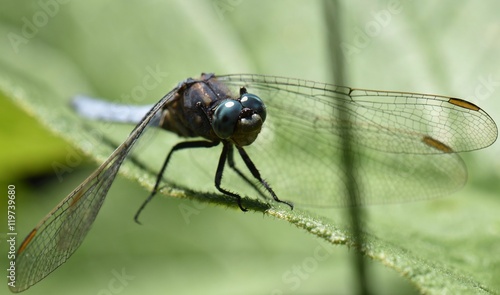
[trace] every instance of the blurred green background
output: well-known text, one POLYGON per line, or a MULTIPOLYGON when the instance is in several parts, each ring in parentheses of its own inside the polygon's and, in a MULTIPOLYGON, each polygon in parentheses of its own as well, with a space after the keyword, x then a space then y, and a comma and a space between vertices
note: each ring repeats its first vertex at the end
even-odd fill
MULTIPOLYGON (((76 92, 138 103, 154 103, 180 81, 203 72, 272 74, 328 82, 332 80, 327 57, 322 2, 221 0, 217 1, 98 1, 75 2, 0 0, 0 185, 15 184, 17 188, 17 225, 21 239, 56 204, 98 166, 88 156, 93 150, 69 144, 77 136, 71 134, 72 122, 63 120, 69 112, 67 99, 76 92), (161 71, 157 85, 143 96, 135 91, 152 68, 161 71), (71 169, 60 182, 54 172, 54 163, 66 163, 71 169)), ((333 251, 324 261, 308 266, 316 250, 327 243, 285 222, 264 215, 205 205, 182 199, 158 198, 144 212, 141 227, 133 222, 133 216, 148 192, 132 181, 118 177, 87 239, 71 259, 42 282, 29 289, 26 294, 156 294, 352 294, 356 288, 350 252, 344 246, 324 246, 333 251), (302 276, 290 275, 298 267, 311 269, 302 276), (129 279, 118 279, 123 271, 129 279), (186 208, 193 214, 186 219, 186 208)), ((479 105, 500 123, 500 61, 500 19, 497 14, 500 4, 496 1, 438 1, 399 1, 342 1, 343 22, 340 28, 344 33, 349 86, 367 88, 433 93, 465 98, 479 105)), ((499 145, 463 156, 470 170, 467 188, 449 197, 433 201, 368 208, 371 223, 366 226, 370 233, 431 260, 450 252, 450 268, 495 290, 500 291, 500 263, 493 253, 500 253, 500 221, 493 212, 499 212, 500 171, 499 145)), ((392 269, 370 260, 369 272, 372 289, 376 294, 398 294, 414 292, 418 289, 392 269)), ((6 201, 1 201, 2 217, 6 201)))

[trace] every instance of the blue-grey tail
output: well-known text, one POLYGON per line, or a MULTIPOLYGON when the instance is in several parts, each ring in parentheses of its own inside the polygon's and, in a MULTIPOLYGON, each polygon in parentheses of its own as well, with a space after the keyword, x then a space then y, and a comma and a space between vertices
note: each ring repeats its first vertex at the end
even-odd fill
MULTIPOLYGON (((154 105, 155 104, 147 105, 132 105, 115 103, 104 100, 103 99, 93 98, 83 95, 75 95, 72 99, 71 104, 72 108, 81 116, 88 119, 131 124, 137 124, 142 121, 143 118, 154 105)), ((158 126, 160 122, 161 113, 157 113, 150 123, 151 126, 158 126)))

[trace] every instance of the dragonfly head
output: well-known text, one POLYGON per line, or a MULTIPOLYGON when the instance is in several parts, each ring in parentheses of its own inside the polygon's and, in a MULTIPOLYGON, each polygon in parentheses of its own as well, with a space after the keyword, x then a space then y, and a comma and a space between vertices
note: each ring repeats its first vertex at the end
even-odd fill
POLYGON ((258 135, 266 118, 266 109, 264 104, 258 96, 248 93, 244 93, 238 100, 230 99, 226 99, 220 102, 216 107, 213 113, 212 122, 212 127, 215 133, 219 138, 229 140, 238 146, 245 146, 254 142, 258 135))

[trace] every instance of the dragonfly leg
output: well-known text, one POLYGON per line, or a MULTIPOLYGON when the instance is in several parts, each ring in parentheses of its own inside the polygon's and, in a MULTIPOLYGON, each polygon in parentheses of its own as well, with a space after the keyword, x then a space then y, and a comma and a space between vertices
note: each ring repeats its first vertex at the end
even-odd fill
POLYGON ((246 152, 242 147, 237 147, 238 151, 240 155, 245 163, 247 167, 255 178, 260 182, 271 195, 275 201, 288 205, 293 211, 293 203, 284 200, 280 200, 270 186, 266 181, 262 179, 260 173, 246 152))
POLYGON ((224 167, 227 159, 228 155, 232 149, 232 144, 227 142, 223 142, 223 149, 221 154, 216 172, 215 179, 215 186, 220 192, 232 197, 236 198, 238 205, 242 211, 249 211, 244 207, 242 206, 241 201, 241 196, 235 193, 229 191, 221 187, 221 184, 224 167))
POLYGON ((234 155, 233 151, 234 151, 233 145, 230 145, 228 152, 228 159, 227 157, 229 167, 233 169, 242 179, 259 193, 259 196, 266 200, 270 199, 261 191, 257 185, 253 182, 242 172, 236 166, 234 160, 234 155))
POLYGON ((174 152, 182 149, 195 148, 208 148, 213 147, 219 144, 219 142, 205 141, 185 141, 187 142, 182 142, 175 145, 170 151, 159 173, 158 173, 155 185, 152 191, 146 200, 142 204, 138 210, 134 217, 135 222, 139 224, 138 218, 140 214, 145 207, 152 199, 156 195, 158 188, 160 184, 169 161, 171 157, 174 152))

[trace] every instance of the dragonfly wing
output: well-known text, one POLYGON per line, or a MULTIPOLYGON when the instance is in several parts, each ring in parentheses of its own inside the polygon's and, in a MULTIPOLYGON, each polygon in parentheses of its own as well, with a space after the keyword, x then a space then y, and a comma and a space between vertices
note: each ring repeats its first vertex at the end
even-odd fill
POLYGON ((248 92, 258 95, 266 104, 268 116, 258 139, 246 149, 263 176, 267 179, 280 198, 308 206, 329 207, 345 206, 346 184, 342 158, 342 128, 350 127, 353 152, 358 160, 356 170, 358 186, 362 196, 362 203, 366 204, 409 201, 419 199, 432 198, 450 193, 461 187, 467 179, 466 167, 456 152, 477 149, 490 145, 497 138, 497 128, 492 119, 481 109, 474 105, 455 98, 411 93, 363 90, 289 78, 255 75, 229 75, 217 77, 237 93, 239 87, 246 87, 248 92), (347 121, 340 121, 339 112, 346 112, 347 121))
POLYGON ((45 277, 66 261, 82 243, 97 215, 113 181, 122 163, 133 146, 149 124, 161 110, 164 105, 170 100, 177 89, 174 89, 166 95, 147 112, 142 121, 138 124, 127 138, 97 170, 63 200, 37 225, 23 242, 18 250, 16 261, 16 282, 15 287, 11 287, 12 292, 20 292, 30 287, 45 277))
POLYGON ((276 109, 287 110, 274 113, 273 116, 279 116, 282 121, 300 128, 305 128, 315 132, 324 132, 338 137, 343 133, 339 130, 350 124, 355 143, 370 148, 392 153, 433 153, 470 151, 490 146, 496 139, 499 133, 496 124, 486 112, 477 106, 461 99, 443 96, 404 92, 358 89, 304 80, 273 76, 242 74, 236 75, 217 76, 219 80, 225 81, 229 85, 242 86, 261 94, 267 106, 276 109), (349 119, 346 123, 339 120, 338 112, 346 112, 349 119))

